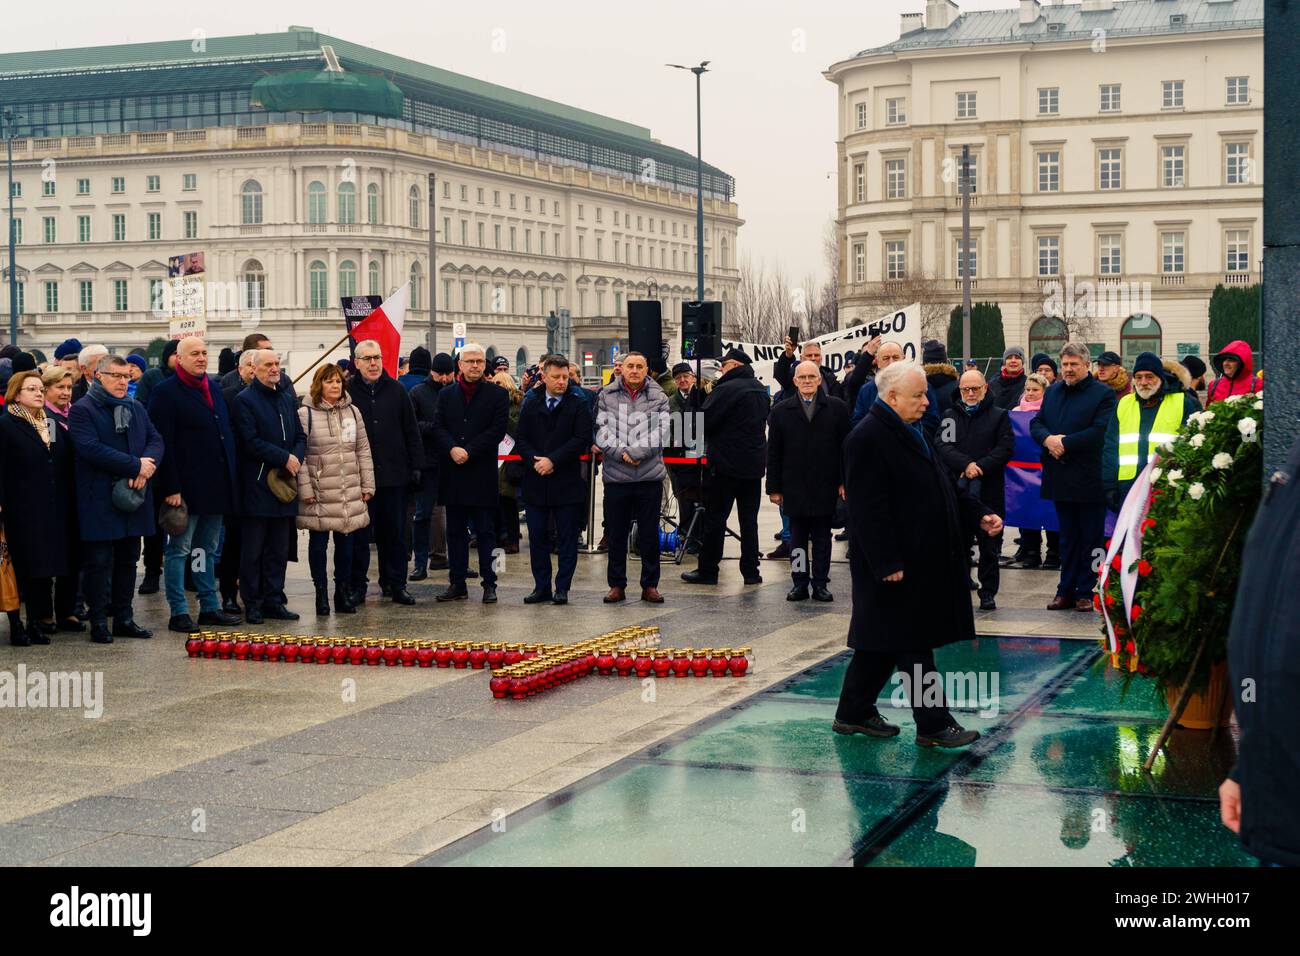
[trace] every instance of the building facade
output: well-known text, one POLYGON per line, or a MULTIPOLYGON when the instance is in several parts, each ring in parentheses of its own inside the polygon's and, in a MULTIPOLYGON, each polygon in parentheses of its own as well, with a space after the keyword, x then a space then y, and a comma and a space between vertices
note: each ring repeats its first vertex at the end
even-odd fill
POLYGON ((1054 347, 1068 336, 1120 352, 1128 361, 1145 349, 1168 355, 1208 350, 1208 303, 1215 285, 1248 286, 1259 281, 1262 244, 1263 0, 1096 0, 1054 7, 1023 0, 1018 10, 962 13, 950 0, 929 0, 923 14, 904 14, 900 39, 834 64, 825 74, 838 90, 839 230, 841 245, 841 324, 859 320, 892 294, 924 288, 947 307, 961 303, 961 155, 969 148, 971 195, 969 267, 973 301, 998 302, 1008 343, 1035 350, 1054 347))
MULTIPOLYGON (((208 340, 213 346, 236 345, 252 328, 265 331, 293 367, 343 335, 342 295, 387 295, 410 279, 413 292, 403 336, 403 351, 426 343, 430 313, 429 228, 435 229, 437 345, 448 350, 454 322, 512 364, 536 362, 546 349, 548 313, 570 310, 574 347, 600 365, 627 342, 626 301, 654 296, 664 303, 665 339, 676 340, 681 303, 695 298, 695 159, 652 140, 649 130, 446 72, 297 27, 285 33, 184 42, 0 55, 0 101, 14 109, 14 206, 21 345, 45 350, 71 336, 125 350, 167 334, 167 319, 155 307, 171 255, 204 252, 208 340), (251 86, 262 76, 324 68, 326 46, 346 71, 387 76, 401 91, 400 117, 340 108, 278 113, 259 104, 251 86)), ((706 296, 734 297, 738 217, 731 177, 704 166, 706 296)), ((8 239, 5 233, 3 302, 8 305, 8 239)))

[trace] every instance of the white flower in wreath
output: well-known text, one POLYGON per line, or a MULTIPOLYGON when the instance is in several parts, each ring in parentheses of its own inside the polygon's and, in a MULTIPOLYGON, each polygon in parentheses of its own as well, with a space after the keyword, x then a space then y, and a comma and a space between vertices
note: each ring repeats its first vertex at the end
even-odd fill
POLYGON ((1220 452, 1214 456, 1211 463, 1213 468, 1217 470, 1225 470, 1231 467, 1233 460, 1233 456, 1225 452, 1220 452))
POLYGON ((1176 469, 1169 472, 1166 479, 1169 485, 1173 486, 1185 476, 1182 470, 1176 469))
POLYGON ((1199 501, 1205 493, 1205 487, 1201 482, 1196 482, 1189 486, 1188 491, 1189 497, 1193 500, 1199 501))
POLYGON ((1253 409, 1258 411, 1263 409, 1263 400, 1256 400, 1253 405, 1253 409))
POLYGON ((1162 469, 1157 467, 1152 469, 1150 474, 1151 476, 1151 481, 1153 484, 1158 481, 1163 473, 1162 469))
POLYGON ((1258 424, 1254 418, 1249 417, 1245 417, 1238 422, 1237 427, 1242 436, 1243 442, 1252 442, 1256 439, 1256 435, 1258 424))
POLYGON ((1199 433, 1191 437, 1189 441, 1192 447, 1199 448, 1206 442, 1206 435, 1202 433, 1199 433))
POLYGON ((1200 413, 1199 424, 1203 428, 1205 423, 1212 421, 1215 417, 1215 412, 1207 410, 1200 413))
POLYGON ((1243 394, 1238 394, 1230 396, 1225 400, 1229 403, 1236 403, 1244 400, 1246 396, 1243 394))

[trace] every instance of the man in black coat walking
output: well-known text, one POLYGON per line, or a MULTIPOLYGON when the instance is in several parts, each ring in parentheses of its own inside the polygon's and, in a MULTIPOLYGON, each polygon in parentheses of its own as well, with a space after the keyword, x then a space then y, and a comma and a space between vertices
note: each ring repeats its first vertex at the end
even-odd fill
POLYGON ((406 388, 387 374, 382 365, 382 352, 378 341, 367 340, 357 344, 354 356, 358 373, 348 384, 348 392, 357 411, 362 416, 370 443, 377 491, 367 504, 371 523, 356 532, 351 575, 351 604, 364 604, 370 560, 369 545, 372 535, 376 543, 381 593, 389 595, 394 603, 411 605, 416 602, 407 589, 407 552, 405 530, 408 489, 419 489, 423 464, 423 451, 414 409, 406 388))
POLYGON ((1226 827, 1239 834, 1244 849, 1268 865, 1300 867, 1300 765, 1296 760, 1295 729, 1300 723, 1300 632, 1292 605, 1295 582, 1300 580, 1300 440, 1292 445, 1285 468, 1273 474, 1247 538, 1229 637, 1230 688, 1255 687, 1249 701, 1237 696, 1235 710, 1240 729, 1236 766, 1220 788, 1221 817, 1226 827))
POLYGON ((526 510, 531 566, 535 589, 523 600, 530 605, 550 600, 556 604, 567 604, 567 595, 576 567, 580 517, 587 498, 586 483, 582 480, 580 456, 590 449, 593 434, 592 417, 586 400, 569 389, 569 363, 563 355, 550 355, 543 361, 542 374, 546 394, 522 405, 517 426, 515 452, 521 456, 524 472, 520 487, 526 510), (558 568, 552 592, 550 553, 550 525, 554 520, 558 568))
POLYGON ((704 527, 697 569, 682 574, 683 582, 716 585, 723 551, 726 522, 735 504, 741 527, 740 569, 746 585, 762 584, 757 522, 761 496, 761 485, 766 466, 766 422, 771 403, 766 387, 755 377, 749 356, 740 349, 732 349, 723 357, 721 375, 701 409, 705 433, 705 453, 708 460, 705 493, 704 527))
POLYGON ((850 565, 853 581, 853 605, 848 644, 855 650, 845 678, 833 728, 836 733, 888 737, 898 735, 899 728, 883 720, 875 702, 897 666, 916 721, 918 746, 960 747, 973 742, 980 735, 955 723, 944 700, 942 676, 935 669, 933 648, 975 637, 968 586, 967 543, 977 526, 991 536, 1001 533, 1002 519, 966 490, 955 488, 919 423, 928 403, 926 378, 921 367, 909 361, 894 363, 877 375, 877 398, 865 419, 849 434, 844 447, 851 538, 850 565))
MULTIPOLYGON (((1005 512, 1004 471, 1014 452, 1014 433, 1011 418, 1007 411, 994 405, 982 373, 971 368, 959 380, 959 400, 945 411, 937 434, 936 450, 948 474, 1000 516, 1005 512)), ((999 558, 1002 548, 1002 535, 991 536, 979 531, 976 535, 979 551, 978 576, 980 610, 995 610, 999 581, 999 558)))
POLYGON ((443 387, 438 396, 434 433, 439 455, 439 498, 446 508, 449 569, 449 587, 435 598, 441 602, 467 598, 466 580, 469 560, 469 524, 472 519, 478 542, 479 571, 483 588, 483 604, 497 602, 493 547, 496 540, 494 529, 499 504, 497 451, 508 427, 509 392, 484 377, 486 367, 485 350, 479 345, 469 342, 459 353, 460 372, 454 384, 443 387))
POLYGON ((218 548, 224 515, 236 510, 237 463, 236 444, 225 398, 215 379, 207 375, 208 348, 200 337, 187 337, 178 343, 174 373, 156 386, 150 397, 148 412, 167 449, 155 480, 155 492, 169 507, 185 506, 189 519, 184 533, 168 536, 164 559, 165 590, 171 613, 168 629, 183 633, 197 632, 202 625, 229 626, 239 623, 239 618, 221 611, 216 584, 214 557, 218 548), (200 608, 197 625, 191 617, 184 585, 186 565, 191 565, 200 608), (191 564, 191 556, 197 550, 199 558, 191 564))
POLYGON ((298 507, 297 500, 281 501, 272 490, 271 482, 291 483, 301 466, 306 453, 306 439, 292 394, 281 390, 279 383, 282 376, 278 354, 270 350, 258 350, 254 362, 254 381, 236 397, 234 409, 235 432, 239 441, 238 494, 241 516, 240 590, 244 603, 246 623, 258 625, 266 618, 295 621, 300 616, 281 603, 287 565, 298 507))
POLYGON ((441 457, 438 451, 434 430, 438 393, 454 380, 454 362, 445 352, 433 357, 427 381, 414 386, 409 393, 422 443, 424 467, 421 471, 420 489, 416 496, 412 527, 412 550, 413 564, 410 581, 427 580, 429 570, 447 569, 445 508, 438 502, 439 462, 441 457))
POLYGON ((810 362, 800 362, 792 378, 797 393, 777 404, 772 410, 769 423, 767 454, 767 493, 789 518, 793 586, 786 599, 790 601, 808 600, 810 579, 813 599, 827 603, 834 599, 828 588, 831 551, 831 526, 837 502, 844 494, 842 445, 850 429, 849 409, 841 399, 825 395, 819 387, 821 380, 818 368, 810 362), (809 542, 811 538, 811 579, 809 572, 809 542))
POLYGON ((1056 596, 1047 609, 1093 611, 1091 598, 1097 575, 1092 567, 1093 551, 1101 547, 1104 535, 1105 495, 1102 473, 1103 448, 1108 424, 1115 414, 1116 402, 1114 390, 1088 373, 1090 354, 1085 344, 1069 341, 1060 352, 1061 379, 1048 388, 1041 407, 1030 426, 1031 435, 1042 448, 1041 498, 1054 501, 1060 530, 1061 574, 1056 596))

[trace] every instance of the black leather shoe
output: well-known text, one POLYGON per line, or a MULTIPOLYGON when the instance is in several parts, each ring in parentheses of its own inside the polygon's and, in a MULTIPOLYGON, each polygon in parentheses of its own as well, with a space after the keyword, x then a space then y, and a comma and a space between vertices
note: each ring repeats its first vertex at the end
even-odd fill
POLYGON ((351 607, 355 608, 364 605, 366 598, 366 588, 363 586, 353 590, 349 593, 348 602, 351 607))
POLYGON ((916 739, 917 746, 953 748, 966 746, 978 739, 980 735, 978 731, 968 730, 954 723, 936 734, 917 734, 916 739))
POLYGON ((449 570, 449 561, 444 557, 442 558, 431 558, 428 567, 429 571, 449 570))
POLYGON ((482 603, 487 604, 495 604, 498 600, 496 587, 492 585, 484 585, 483 590, 482 603))
POLYGON ((75 616, 60 620, 57 626, 57 630, 61 632, 83 632, 88 628, 86 624, 79 620, 75 616))
POLYGON ((435 596, 435 600, 440 603, 467 599, 468 595, 467 589, 463 585, 459 587, 449 587, 445 590, 440 592, 435 596))
POLYGON ((284 605, 277 604, 263 607, 262 613, 265 618, 276 620, 280 620, 295 621, 300 619, 300 615, 291 611, 284 605))
POLYGON ((232 597, 223 600, 221 609, 223 613, 234 616, 237 621, 242 613, 242 609, 236 599, 232 597))
POLYGON ((568 601, 567 591, 556 590, 551 600, 554 605, 567 605, 568 601))
POLYGON ((471 568, 466 570, 465 575, 466 579, 475 579, 479 578, 479 574, 477 570, 471 568))
POLYGON ((43 630, 38 622, 33 622, 28 624, 27 631, 27 637, 30 645, 48 645, 51 643, 49 638, 43 630))
POLYGON ((116 637, 149 638, 153 635, 151 631, 140 626, 131 619, 120 621, 115 620, 112 629, 112 635, 116 637))
POLYGON ((398 587, 391 590, 391 599, 393 603, 408 606, 416 604, 416 599, 403 587, 398 587))
POLYGON ((809 599, 809 589, 807 585, 794 585, 786 596, 786 600, 791 602, 804 601, 809 599))
POLYGON ((860 734, 875 737, 885 738, 899 735, 900 728, 885 721, 880 715, 876 714, 870 718, 863 724, 851 724, 835 719, 831 729, 836 733, 847 735, 860 734))
POLYGON ((812 598, 816 601, 826 603, 833 602, 834 598, 825 585, 814 585, 812 589, 812 598))
POLYGON ((718 581, 717 575, 707 575, 703 573, 698 569, 686 572, 681 574, 681 580, 687 583, 705 585, 716 585, 718 581))
POLYGON ((330 608, 328 600, 328 590, 324 587, 317 587, 315 590, 315 611, 318 616, 328 616, 330 612, 330 608))
POLYGON ((230 627, 239 624, 241 620, 240 616, 236 614, 229 614, 222 611, 201 611, 197 622, 200 627, 207 625, 226 627, 230 627))
POLYGON ((408 578, 409 581, 422 581, 428 579, 428 572, 425 566, 421 565, 417 565, 413 569, 408 578))
POLYGON ((997 609, 996 600, 992 597, 986 597, 980 599, 979 609, 985 611, 992 611, 997 609))
POLYGON ((168 629, 175 632, 184 633, 194 633, 198 631, 199 627, 188 614, 183 614, 179 615, 173 615, 169 620, 168 629))
POLYGON ((113 643, 113 638, 108 629, 105 625, 91 625, 90 640, 98 644, 106 644, 113 643))
POLYGON ((146 574, 137 592, 140 595, 148 595, 158 593, 160 589, 160 575, 146 574))
POLYGON ((747 586, 759 585, 763 583, 763 579, 760 573, 744 577, 744 584, 747 586))
POLYGON ((386 597, 392 597, 392 587, 387 584, 381 584, 380 586, 381 596, 386 597))
POLYGON ((259 610, 249 608, 245 613, 244 618, 245 623, 252 625, 260 625, 264 623, 263 615, 259 610))
POLYGON ((58 625, 53 622, 41 621, 37 623, 42 634, 49 635, 55 634, 58 630, 58 625))
POLYGON ((350 595, 342 588, 336 587, 334 594, 334 609, 336 614, 348 614, 355 613, 355 609, 350 602, 350 595))
POLYGON ((533 605, 548 602, 553 599, 553 592, 549 589, 535 589, 523 599, 525 604, 533 605))

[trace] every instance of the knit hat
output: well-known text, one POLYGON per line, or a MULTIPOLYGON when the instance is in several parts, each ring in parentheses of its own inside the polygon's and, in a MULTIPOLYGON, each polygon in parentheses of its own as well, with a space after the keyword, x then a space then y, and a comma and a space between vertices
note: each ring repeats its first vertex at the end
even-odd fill
POLYGON ((1194 355, 1188 355, 1181 359, 1181 364, 1190 372, 1193 379, 1206 375, 1207 367, 1203 360, 1194 355))
POLYGON ((1162 361, 1159 356, 1152 352, 1144 351, 1138 355, 1134 362, 1133 371, 1134 375, 1139 372, 1144 371, 1151 372, 1163 378, 1164 374, 1164 367, 1162 361))
POLYGON ((444 375, 455 373, 455 363, 449 354, 440 352, 433 357, 431 368, 432 372, 444 375))
POLYGON ((948 362, 946 347, 938 340, 932 339, 925 342, 923 346, 922 356, 923 364, 938 364, 948 362))
POLYGON ((1046 351, 1033 354, 1029 366, 1031 371, 1035 371, 1044 364, 1048 365, 1052 370, 1054 375, 1059 375, 1059 368, 1055 360, 1046 351))
POLYGON ((127 362, 140 368, 141 372, 147 371, 147 360, 142 356, 138 354, 131 354, 125 357, 127 362))
POLYGON ((0 393, 6 389, 13 374, 13 366, 12 359, 3 356, 0 360, 0 393))
POLYGON ((238 365, 238 358, 234 350, 229 347, 224 347, 219 354, 218 363, 218 375, 223 376, 236 369, 238 365))
POLYGON ((752 360, 743 350, 736 348, 732 348, 725 353, 722 360, 724 363, 728 361, 738 361, 745 365, 752 365, 752 360))
POLYGON ((12 358, 12 369, 15 374, 26 371, 34 371, 36 368, 36 362, 34 357, 29 353, 20 351, 12 358))
POLYGON ((1023 348, 1017 345, 1013 345, 1006 349, 1002 357, 1004 361, 1013 356, 1018 357, 1023 362, 1025 357, 1023 348))
POLYGON ((60 361, 65 358, 72 357, 77 357, 83 348, 82 344, 77 338, 68 338, 58 345, 54 351, 54 359, 60 361))
POLYGON ((6 358, 11 359, 20 353, 19 347, 13 344, 8 344, 0 348, 0 358, 6 358))
POLYGON ((411 374, 428 374, 431 368, 431 364, 432 360, 429 351, 423 347, 416 347, 411 351, 409 362, 409 370, 411 374))
POLYGON ((164 372, 168 371, 168 362, 171 357, 174 356, 179 346, 180 340, 176 339, 171 339, 165 343, 161 353, 159 366, 164 372))
POLYGON ((491 369, 492 373, 495 373, 502 370, 509 371, 510 365, 508 358, 504 356, 497 356, 493 361, 491 369))
POLYGON ((672 367, 671 373, 674 378, 678 375, 683 374, 693 374, 693 368, 689 363, 683 362, 679 362, 672 367))

